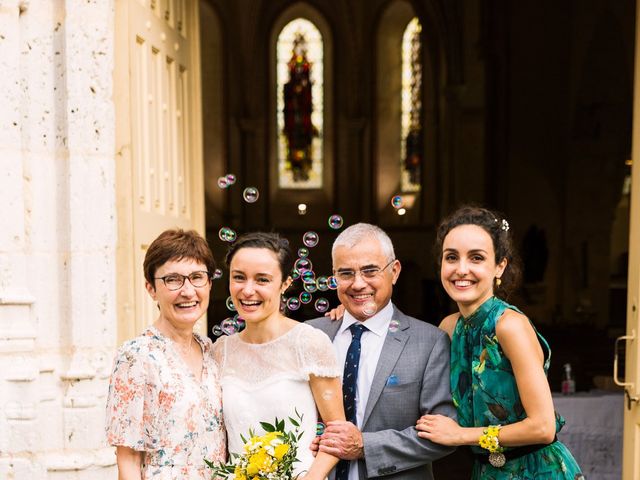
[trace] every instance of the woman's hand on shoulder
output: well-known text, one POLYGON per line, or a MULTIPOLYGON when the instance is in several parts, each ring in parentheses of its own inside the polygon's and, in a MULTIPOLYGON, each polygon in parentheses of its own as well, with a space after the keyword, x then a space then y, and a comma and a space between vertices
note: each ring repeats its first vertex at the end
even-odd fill
POLYGON ((323 315, 329 317, 331 321, 335 321, 341 319, 343 316, 345 311, 345 307, 341 304, 334 308, 323 315))
POLYGON ((448 334, 450 338, 452 338, 453 332, 457 323, 457 321, 460 315, 458 312, 453 314, 449 315, 442 320, 439 326, 439 328, 443 330, 448 334))

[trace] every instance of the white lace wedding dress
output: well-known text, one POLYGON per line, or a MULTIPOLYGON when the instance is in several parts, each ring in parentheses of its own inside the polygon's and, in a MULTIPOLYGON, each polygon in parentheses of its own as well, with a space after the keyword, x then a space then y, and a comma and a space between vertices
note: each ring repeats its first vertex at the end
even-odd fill
MULTIPOLYGON (((220 367, 223 401, 223 416, 227 431, 229 452, 241 453, 243 445, 240 434, 247 438, 249 429, 253 429, 256 434, 263 434, 260 422, 273 423, 275 419, 296 418, 295 409, 304 416, 301 427, 304 432, 298 444, 298 461, 294 465, 297 474, 308 470, 313 460, 309 446, 316 434, 317 412, 309 381, 309 374, 324 377, 338 377, 343 373, 337 363, 336 356, 330 340, 323 332, 305 324, 299 324, 283 335, 265 344, 252 344, 244 342, 238 334, 219 338, 214 345, 214 355, 220 367)), ((294 427, 287 422, 287 429, 291 431, 294 427)))

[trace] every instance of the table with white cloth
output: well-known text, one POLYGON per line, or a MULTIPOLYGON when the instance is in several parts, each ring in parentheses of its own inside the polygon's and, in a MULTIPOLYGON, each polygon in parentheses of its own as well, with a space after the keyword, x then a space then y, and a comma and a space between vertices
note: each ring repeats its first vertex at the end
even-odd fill
POLYGON ((592 391, 570 395, 553 394, 553 400, 556 411, 565 418, 566 424, 558 435, 558 439, 564 443, 572 453, 580 466, 587 480, 621 480, 624 397, 622 393, 602 391, 592 391))

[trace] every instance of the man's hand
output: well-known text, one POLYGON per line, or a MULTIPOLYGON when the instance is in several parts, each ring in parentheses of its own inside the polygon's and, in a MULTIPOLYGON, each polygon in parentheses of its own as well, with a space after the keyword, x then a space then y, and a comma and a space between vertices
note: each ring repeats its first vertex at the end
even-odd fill
POLYGON ((310 445, 309 448, 311 451, 314 458, 317 454, 319 449, 320 442, 320 438, 319 436, 315 436, 310 445))
POLYGON ((345 421, 332 421, 327 423, 324 433, 320 438, 319 451, 324 452, 344 460, 352 460, 364 458, 363 438, 361 432, 353 423, 345 421))

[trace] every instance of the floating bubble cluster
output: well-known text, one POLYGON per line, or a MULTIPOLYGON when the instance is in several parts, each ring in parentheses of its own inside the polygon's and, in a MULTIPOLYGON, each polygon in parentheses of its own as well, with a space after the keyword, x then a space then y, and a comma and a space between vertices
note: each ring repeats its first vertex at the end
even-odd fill
POLYGON ((254 203, 258 200, 259 196, 259 192, 257 188, 253 187, 246 187, 243 192, 243 196, 244 200, 248 203, 254 203))
POLYGON ((343 225, 343 219, 340 215, 334 214, 329 217, 328 222, 329 227, 335 230, 340 229, 343 225))
POLYGON ((212 328, 212 332, 214 336, 220 336, 224 334, 228 335, 232 335, 240 332, 245 328, 246 324, 245 320, 240 317, 237 314, 232 317, 228 317, 221 322, 220 325, 216 325, 212 328))
POLYGON ((312 231, 309 231, 304 234, 303 238, 303 242, 306 246, 311 248, 316 246, 318 244, 319 240, 319 236, 316 232, 312 231))

